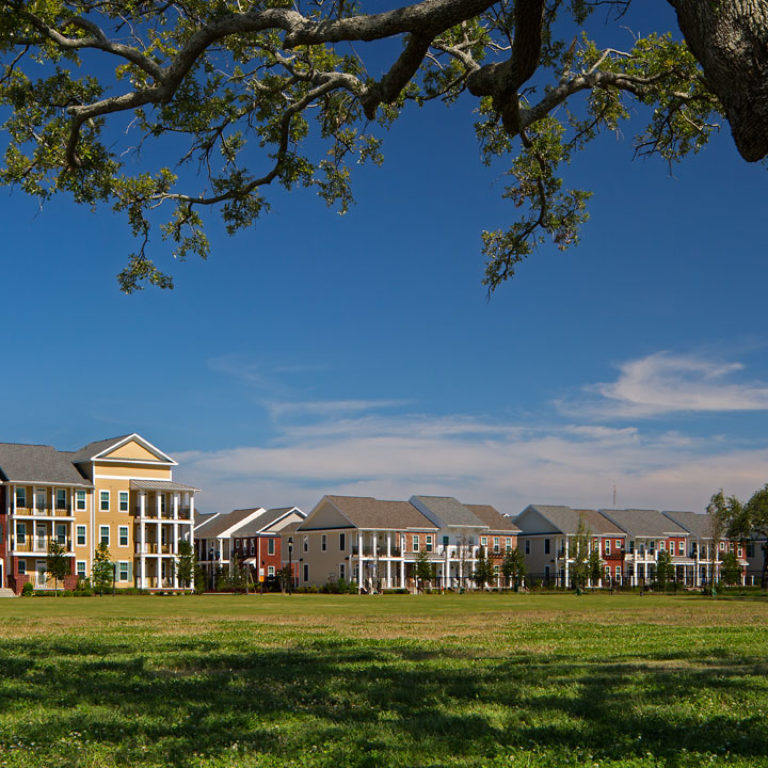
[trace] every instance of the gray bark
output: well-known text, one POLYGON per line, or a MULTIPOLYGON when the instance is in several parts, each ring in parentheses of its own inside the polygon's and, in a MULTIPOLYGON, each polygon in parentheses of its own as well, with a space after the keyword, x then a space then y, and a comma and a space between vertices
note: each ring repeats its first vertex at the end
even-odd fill
POLYGON ((716 94, 724 108, 738 151, 745 160, 754 162, 768 155, 768 0, 668 0, 676 11, 680 28, 690 49, 701 65, 709 88, 716 94))

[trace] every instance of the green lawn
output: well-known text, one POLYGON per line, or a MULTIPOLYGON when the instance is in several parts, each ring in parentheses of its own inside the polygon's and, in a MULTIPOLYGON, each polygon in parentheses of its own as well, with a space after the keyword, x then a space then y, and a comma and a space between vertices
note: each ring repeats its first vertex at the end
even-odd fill
POLYGON ((66 766, 363 766, 532 766, 768 766, 768 604, 764 599, 637 595, 518 595, 440 596, 253 596, 38 598, 0 601, 0 766, 35 768, 66 766))

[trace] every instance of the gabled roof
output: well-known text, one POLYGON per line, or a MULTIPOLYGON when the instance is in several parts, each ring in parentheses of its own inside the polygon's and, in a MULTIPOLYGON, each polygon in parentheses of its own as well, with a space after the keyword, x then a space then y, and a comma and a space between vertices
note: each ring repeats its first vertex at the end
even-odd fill
POLYGON ((509 517, 501 514, 492 505, 480 505, 466 504, 465 506, 477 517, 493 531, 500 531, 517 534, 520 530, 509 517))
POLYGON ((690 511, 663 511, 663 515, 684 528, 695 537, 701 540, 712 539, 712 519, 709 515, 702 513, 697 513, 690 511))
MULTIPOLYGON (((295 507, 283 507, 285 508, 262 509, 261 514, 237 529, 236 534, 239 537, 255 536, 269 528, 276 523, 282 518, 294 512, 304 518, 305 516, 301 510, 295 507)), ((281 529, 281 533, 286 529, 281 529)))
POLYGON ((93 486, 73 465, 70 453, 60 452, 51 446, 41 445, 30 445, 7 443, 0 443, 0 477, 5 481, 34 484, 35 483, 74 485, 86 487, 93 486))
POLYGON ((312 524, 313 513, 325 503, 330 503, 353 527, 370 530, 382 530, 386 529, 405 530, 409 529, 434 530, 436 526, 409 502, 377 500, 371 497, 355 497, 326 495, 316 506, 308 516, 306 521, 299 526, 299 530, 317 530, 312 524))
POLYGON ((607 509, 599 512, 616 524, 631 537, 656 538, 664 538, 668 536, 687 536, 687 530, 657 510, 628 509, 620 510, 607 509))
POLYGON ((132 440, 134 440, 143 447, 156 456, 157 460, 163 463, 177 464, 174 460, 136 433, 95 441, 88 444, 72 454, 71 460, 76 463, 86 462, 97 459, 105 460, 105 454, 115 450, 132 440))
POLYGON ((194 536, 198 539, 208 539, 217 537, 228 533, 233 534, 243 525, 249 522, 262 508, 255 508, 251 509, 234 510, 230 512, 217 514, 210 519, 203 522, 194 529, 194 536))
POLYGON ((468 508, 453 497, 443 497, 415 495, 411 497, 410 502, 432 521, 440 527, 461 527, 488 528, 486 524, 468 508))
POLYGON ((142 480, 130 479, 130 490, 137 490, 167 492, 198 492, 200 489, 173 481, 153 480, 142 480))
POLYGON ((518 517, 516 522, 523 525, 523 532, 525 528, 522 518, 527 510, 533 510, 546 520, 556 529, 566 535, 574 535, 578 533, 580 522, 585 531, 593 535, 609 535, 624 536, 624 531, 613 522, 595 510, 583 509, 574 509, 568 506, 560 505, 548 505, 530 504, 518 517))

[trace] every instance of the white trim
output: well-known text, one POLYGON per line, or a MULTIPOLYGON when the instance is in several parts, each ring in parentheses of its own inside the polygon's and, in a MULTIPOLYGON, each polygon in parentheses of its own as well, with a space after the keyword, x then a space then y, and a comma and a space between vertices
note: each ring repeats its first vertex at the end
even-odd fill
MULTIPOLYGON (((118 449, 132 440, 134 440, 153 453, 158 457, 162 456, 167 462, 160 459, 160 462, 170 464, 175 466, 178 464, 172 458, 150 443, 136 432, 129 435, 125 436, 93 456, 85 460, 92 461, 97 461, 119 462, 119 459, 109 459, 101 458, 104 454, 118 449)), ((127 460, 133 463, 149 463, 147 462, 135 462, 132 460, 127 460)))
POLYGON ((156 477, 147 477, 135 475, 116 475, 94 474, 94 479, 123 480, 141 480, 154 482, 158 481, 163 482, 167 482, 167 480, 160 479, 156 477))

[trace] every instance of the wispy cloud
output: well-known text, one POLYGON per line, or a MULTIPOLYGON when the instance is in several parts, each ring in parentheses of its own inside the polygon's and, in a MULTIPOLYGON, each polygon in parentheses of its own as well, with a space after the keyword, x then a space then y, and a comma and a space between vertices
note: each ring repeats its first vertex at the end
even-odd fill
POLYGON ((604 419, 653 417, 673 413, 757 411, 768 410, 768 382, 746 382, 734 380, 745 369, 741 363, 710 360, 701 357, 661 352, 619 364, 619 374, 615 381, 590 385, 577 397, 562 400, 557 403, 560 410, 571 415, 604 419))

